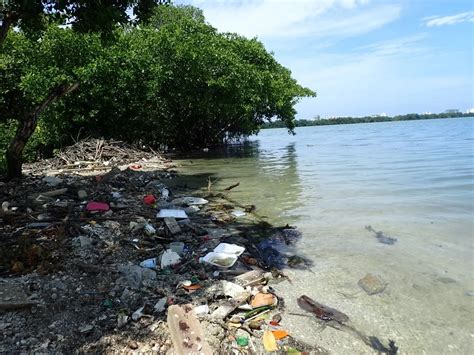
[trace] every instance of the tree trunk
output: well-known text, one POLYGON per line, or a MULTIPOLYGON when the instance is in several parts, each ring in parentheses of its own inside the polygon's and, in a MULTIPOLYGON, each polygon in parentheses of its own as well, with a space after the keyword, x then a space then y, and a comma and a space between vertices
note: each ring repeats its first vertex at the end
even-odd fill
POLYGON ((10 143, 6 153, 7 171, 7 181, 16 178, 21 178, 22 166, 22 154, 26 144, 36 128, 40 114, 52 103, 61 97, 75 90, 80 86, 77 82, 69 86, 65 85, 60 85, 51 91, 51 92, 41 104, 37 106, 25 116, 18 127, 14 137, 10 143))
POLYGON ((0 47, 6 38, 9 30, 11 26, 12 21, 9 14, 7 13, 6 15, 5 13, 2 22, 2 23, 0 26, 0 47))

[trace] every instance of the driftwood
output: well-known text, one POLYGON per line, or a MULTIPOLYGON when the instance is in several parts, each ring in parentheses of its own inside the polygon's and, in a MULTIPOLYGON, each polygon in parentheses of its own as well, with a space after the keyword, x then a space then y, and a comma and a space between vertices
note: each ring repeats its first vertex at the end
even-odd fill
POLYGON ((229 191, 234 188, 239 186, 240 184, 240 182, 238 182, 234 184, 229 186, 230 187, 228 187, 223 190, 228 191, 229 191))
POLYGON ((375 336, 369 336, 358 330, 354 327, 345 323, 349 322, 349 317, 345 314, 339 311, 319 303, 311 299, 310 297, 304 295, 297 299, 298 305, 303 309, 311 313, 331 327, 338 330, 351 334, 364 342, 364 343, 380 353, 383 353, 393 355, 397 354, 398 350, 393 340, 389 340, 388 348, 375 336))

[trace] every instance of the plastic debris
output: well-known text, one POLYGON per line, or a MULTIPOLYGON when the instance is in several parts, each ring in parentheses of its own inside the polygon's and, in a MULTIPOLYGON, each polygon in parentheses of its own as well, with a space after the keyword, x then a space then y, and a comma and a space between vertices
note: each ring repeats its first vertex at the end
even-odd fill
POLYGON ((196 307, 194 307, 193 312, 198 316, 208 314, 210 311, 209 307, 206 303, 205 305, 201 305, 196 307))
POLYGON ((234 244, 222 243, 220 243, 214 250, 214 252, 219 253, 234 254, 232 255, 240 256, 245 250, 245 248, 234 244))
POLYGON ((276 351, 278 350, 278 346, 276 342, 276 340, 272 332, 267 330, 267 331, 264 332, 262 340, 263 340, 264 347, 267 352, 271 352, 276 351))
POLYGON ((132 320, 137 321, 146 314, 143 313, 144 307, 141 307, 135 311, 132 315, 132 320))
POLYGON ((232 214, 232 215, 237 218, 245 216, 247 214, 243 211, 237 210, 230 213, 232 214))
POLYGON ((167 303, 167 297, 163 297, 155 304, 154 309, 156 312, 160 313, 164 311, 167 303))
POLYGON ((210 355, 213 353, 210 347, 206 341, 205 336, 200 323, 193 312, 186 312, 186 309, 177 305, 173 305, 168 308, 167 322, 169 331, 175 352, 178 354, 195 354, 210 355))
POLYGON ((184 210, 172 209, 162 209, 158 212, 157 217, 158 218, 164 218, 169 217, 178 219, 182 219, 189 218, 184 210))
POLYGON ((237 336, 236 339, 237 344, 240 346, 248 346, 249 342, 249 338, 246 336, 237 336))
POLYGON ((235 255, 223 253, 220 253, 211 252, 207 254, 202 258, 200 258, 200 261, 211 265, 223 268, 229 268, 233 266, 237 260, 239 258, 235 255))
POLYGON ((167 267, 172 266, 179 263, 181 260, 180 256, 175 252, 170 249, 167 249, 163 254, 161 260, 161 268, 163 269, 167 267))
POLYGON ((283 330, 273 330, 272 332, 276 340, 280 340, 290 335, 289 334, 287 331, 283 330))
POLYGON ((101 202, 89 201, 86 206, 86 210, 92 212, 103 212, 108 211, 110 210, 110 206, 106 203, 101 202))
POLYGON ((277 304, 278 300, 273 294, 269 293, 257 293, 253 298, 251 302, 251 306, 255 308, 266 306, 273 306, 277 304))
POLYGON ((156 233, 156 229, 150 224, 147 223, 144 227, 144 232, 149 236, 154 235, 156 233))
POLYGON ((156 268, 156 258, 151 258, 143 261, 139 264, 141 267, 148 268, 156 268))
POLYGON ((146 205, 152 205, 156 203, 156 199, 153 195, 149 194, 149 195, 144 196, 143 201, 146 205))
POLYGON ((190 205, 188 206, 195 205, 203 205, 208 203, 209 201, 205 199, 197 197, 180 197, 182 198, 178 198, 171 201, 172 204, 177 205, 190 205))

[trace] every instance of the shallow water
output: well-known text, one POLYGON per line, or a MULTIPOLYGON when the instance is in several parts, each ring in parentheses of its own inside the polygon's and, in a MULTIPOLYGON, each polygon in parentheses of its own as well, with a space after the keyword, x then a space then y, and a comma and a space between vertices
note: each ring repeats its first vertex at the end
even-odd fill
MULTIPOLYGON (((265 130, 245 144, 177 161, 184 171, 215 179, 214 187, 222 188, 240 181, 240 186, 232 190, 231 197, 243 202, 256 204, 258 213, 273 223, 298 225, 304 236, 298 251, 315 261, 310 272, 290 271, 295 283, 285 291, 294 298, 303 293, 349 315, 359 330, 383 339, 394 338, 402 353, 474 353, 474 119, 463 118, 297 128, 295 136, 288 135, 285 129, 265 130), (367 272, 379 275, 389 284, 383 293, 369 296, 356 284, 367 272), (380 243, 373 233, 365 228, 369 225, 386 236, 398 239, 393 245, 380 243)), ((293 332, 336 353, 366 352, 364 345, 350 337, 346 338, 334 330, 316 330, 312 336, 307 336, 308 318, 296 317, 291 320, 293 332)))

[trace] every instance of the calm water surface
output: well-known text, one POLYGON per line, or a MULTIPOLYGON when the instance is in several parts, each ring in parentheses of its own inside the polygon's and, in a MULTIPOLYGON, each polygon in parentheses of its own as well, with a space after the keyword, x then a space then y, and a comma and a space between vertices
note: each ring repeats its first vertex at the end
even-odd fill
MULTIPOLYGON (((183 169, 203 177, 212 176, 217 187, 225 187, 239 181, 241 186, 233 190, 232 197, 243 202, 256 204, 258 213, 274 224, 295 224, 305 233, 299 251, 316 262, 310 272, 293 271, 297 283, 287 292, 305 293, 348 314, 360 330, 382 337, 395 339, 402 353, 474 353, 474 119, 463 118, 297 128, 295 136, 288 135, 285 129, 265 130, 245 144, 179 161, 183 169), (388 284, 386 292, 369 297, 357 285, 357 281, 367 273, 379 274, 388 284), (367 224, 398 241, 393 245, 380 244, 366 228, 367 224)), ((364 353, 367 349, 353 339, 324 330, 305 340, 314 341, 335 353, 364 353)), ((297 334, 299 318, 291 320, 297 334)))

